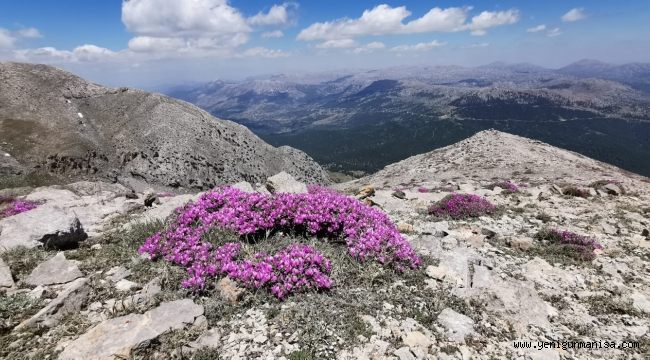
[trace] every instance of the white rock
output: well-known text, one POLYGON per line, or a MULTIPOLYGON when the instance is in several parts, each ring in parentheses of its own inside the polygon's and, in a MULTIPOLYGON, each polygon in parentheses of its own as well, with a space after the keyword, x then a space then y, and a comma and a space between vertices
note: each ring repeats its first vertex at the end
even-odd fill
POLYGON ((24 321, 15 328, 16 331, 20 331, 26 328, 33 327, 54 327, 65 315, 78 313, 81 309, 90 292, 87 278, 80 278, 68 284, 64 290, 55 299, 50 302, 42 309, 30 318, 24 321))
POLYGON ((237 183, 236 184, 230 185, 230 187, 238 189, 248 193, 254 193, 255 191, 250 183, 246 181, 242 181, 237 183))
POLYGON ((9 288, 14 287, 14 283, 10 268, 9 267, 0 257, 0 288, 7 287, 9 288))
POLYGON ((474 333, 474 321, 465 315, 456 312, 450 308, 446 308, 437 316, 437 322, 445 328, 447 337, 451 340, 460 343, 464 343, 466 337, 474 333))
POLYGON ((125 291, 123 292, 134 290, 139 288, 139 286, 137 283, 130 281, 126 279, 122 279, 115 283, 115 288, 119 291, 125 291))
POLYGON ((283 171, 275 175, 268 178, 266 184, 267 189, 272 193, 308 193, 307 188, 305 184, 296 180, 289 174, 283 171))
POLYGON ((83 274, 79 269, 75 261, 67 260, 63 252, 59 252, 53 257, 37 266, 26 279, 25 283, 32 286, 60 284, 72 281, 83 276, 83 274))

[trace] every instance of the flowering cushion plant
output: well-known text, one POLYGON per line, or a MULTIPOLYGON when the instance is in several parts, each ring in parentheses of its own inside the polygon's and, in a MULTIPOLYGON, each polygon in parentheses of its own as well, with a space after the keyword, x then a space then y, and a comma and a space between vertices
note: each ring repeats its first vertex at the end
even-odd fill
POLYGON ((331 281, 327 276, 331 268, 330 262, 312 247, 297 244, 288 247, 273 255, 259 253, 248 259, 240 259, 241 243, 230 243, 217 247, 201 238, 211 229, 218 228, 230 230, 241 236, 257 236, 270 231, 291 231, 328 239, 343 239, 349 254, 360 261, 376 261, 401 271, 410 268, 417 268, 421 261, 406 239, 402 237, 387 215, 354 199, 321 187, 310 186, 307 194, 295 194, 285 193, 273 195, 245 192, 235 188, 225 187, 205 193, 196 201, 178 210, 176 217, 164 233, 160 232, 146 239, 140 250, 154 258, 163 258, 188 269, 189 278, 184 281, 183 286, 199 289, 204 287, 207 278, 222 274, 241 281, 245 285, 251 288, 267 287, 274 295, 281 298, 292 292, 301 291, 309 288, 324 289, 331 287, 331 281))
POLYGON ((40 205, 38 202, 24 200, 5 198, 0 199, 0 204, 5 203, 9 203, 6 207, 0 211, 0 219, 3 218, 15 215, 34 209, 40 205))
POLYGON ((454 193, 447 196, 435 204, 431 205, 428 210, 429 214, 441 217, 450 217, 453 219, 463 219, 473 217, 477 217, 488 214, 494 213, 496 210, 496 206, 492 204, 485 198, 474 194, 464 194, 454 193))
POLYGON ((569 255, 574 258, 585 261, 592 261, 595 257, 594 250, 603 249, 603 246, 593 238, 564 230, 550 229, 544 229, 535 236, 539 239, 547 241, 554 245, 562 246, 570 251, 569 255))

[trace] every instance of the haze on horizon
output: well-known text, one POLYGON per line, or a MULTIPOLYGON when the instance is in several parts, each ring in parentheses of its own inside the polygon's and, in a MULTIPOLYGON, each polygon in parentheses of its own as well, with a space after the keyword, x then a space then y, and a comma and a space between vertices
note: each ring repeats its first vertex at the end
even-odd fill
POLYGON ((586 1, 582 0, 533 2, 507 1, 440 1, 429 3, 410 1, 305 2, 200 0, 140 0, 91 2, 78 0, 67 1, 64 5, 52 1, 34 0, 21 2, 6 2, 0 5, 0 60, 51 64, 106 85, 152 88, 157 86, 220 79, 235 80, 263 74, 377 68, 407 65, 449 65, 476 66, 498 61, 510 63, 526 62, 550 68, 557 68, 587 57, 613 63, 650 62, 650 3, 642 0, 627 1, 623 3, 586 1))

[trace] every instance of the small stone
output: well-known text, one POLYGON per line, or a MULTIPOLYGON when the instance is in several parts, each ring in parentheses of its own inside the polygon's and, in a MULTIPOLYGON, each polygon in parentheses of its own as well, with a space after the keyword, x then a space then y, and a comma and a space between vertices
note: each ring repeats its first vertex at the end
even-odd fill
POLYGON ((529 238, 521 237, 514 237, 516 238, 512 238, 508 241, 508 245, 513 248, 518 250, 525 251, 529 250, 533 245, 533 239, 529 238))
POLYGON ((144 204, 146 207, 150 207, 154 204, 161 204, 160 200, 158 196, 153 190, 149 189, 150 190, 146 190, 143 196, 143 200, 144 204))
POLYGON ((93 250, 97 251, 102 249, 102 245, 100 244, 95 244, 91 246, 90 249, 93 250))
POLYGON ((305 184, 296 180, 289 174, 283 171, 267 179, 266 186, 269 192, 273 194, 278 193, 308 193, 307 188, 305 184))
POLYGON ((30 274, 25 281, 26 284, 34 286, 43 285, 49 285, 67 283, 83 276, 83 273, 79 270, 77 265, 75 262, 67 260, 63 252, 60 252, 50 259, 38 265, 30 274))
POLYGON ((363 187, 357 192, 356 197, 356 198, 360 200, 374 195, 375 193, 375 189, 371 186, 367 186, 363 187))
POLYGON ((107 279, 113 282, 117 282, 131 275, 131 271, 126 268, 123 266, 116 266, 112 268, 105 274, 107 275, 107 279))
POLYGON ((437 320, 447 331, 446 335, 450 340, 461 343, 465 343, 465 338, 473 333, 474 321, 467 316, 456 312, 450 308, 446 308, 438 315, 437 320))
POLYGON ((266 335, 260 334, 261 335, 257 335, 253 340, 255 343, 261 344, 267 342, 268 339, 266 335))
POLYGON ((394 351, 394 355, 398 357, 401 360, 416 360, 416 358, 413 354, 409 348, 409 347, 406 346, 401 348, 394 351))
POLYGON ((608 235, 616 235, 617 233, 617 229, 613 226, 606 222, 601 222, 601 228, 602 228, 604 233, 608 235))
POLYGON ((10 268, 9 267, 0 257, 0 288, 4 287, 9 288, 14 287, 14 283, 10 268))
POLYGON ((33 299, 38 299, 42 298, 44 293, 45 293, 45 287, 44 287, 41 285, 39 285, 28 293, 28 296, 33 299))
POLYGON ((226 300, 232 303, 236 303, 241 299, 245 292, 245 289, 239 287, 237 283, 229 278, 224 276, 217 284, 217 288, 221 297, 226 300))
POLYGON ((247 193, 252 193, 256 192, 252 185, 248 182, 246 181, 242 181, 240 182, 239 182, 230 186, 230 187, 238 189, 247 193))
POLYGON ((122 279, 115 283, 115 288, 119 291, 125 291, 123 292, 134 290, 139 288, 140 287, 137 283, 124 279, 122 279))
POLYGON ((401 222, 402 223, 398 223, 397 228, 399 232, 404 233, 412 233, 414 232, 414 228, 412 224, 405 223, 401 222))
POLYGON ((620 187, 612 183, 608 183, 603 186, 602 189, 606 191, 607 193, 608 194, 616 196, 620 195, 621 192, 620 187))
POLYGON ((432 266, 432 265, 427 267, 425 271, 427 276, 428 276, 434 279, 442 281, 445 277, 447 275, 448 271, 447 267, 443 266, 432 266))
POLYGON ((399 190, 395 191, 390 195, 399 199, 406 199, 406 195, 403 191, 399 190))
POLYGON ((427 349, 432 343, 430 339, 426 335, 421 332, 417 331, 412 331, 406 335, 403 339, 403 343, 411 348, 416 348, 427 349))
POLYGON ((634 292, 630 297, 632 299, 632 303, 633 307, 642 312, 650 314, 650 297, 638 292, 634 292))

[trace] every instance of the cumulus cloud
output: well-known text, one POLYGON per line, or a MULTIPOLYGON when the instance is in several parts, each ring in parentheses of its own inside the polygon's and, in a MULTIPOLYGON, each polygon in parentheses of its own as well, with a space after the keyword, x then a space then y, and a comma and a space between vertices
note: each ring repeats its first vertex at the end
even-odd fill
POLYGON ((586 15, 583 8, 574 8, 565 13, 561 18, 561 20, 565 22, 573 22, 578 21, 583 19, 587 16, 586 15))
POLYGON ((281 50, 275 49, 270 49, 262 47, 255 47, 246 50, 242 53, 237 56, 240 57, 244 57, 267 58, 273 58, 286 57, 290 55, 290 54, 281 50))
POLYGON ((316 48, 326 49, 335 48, 352 48, 357 46, 358 45, 356 41, 352 39, 335 39, 333 40, 329 40, 324 42, 317 45, 316 44, 316 48))
POLYGON ((18 40, 23 39, 40 38, 42 36, 38 29, 32 27, 28 28, 25 28, 13 31, 4 28, 0 28, 0 49, 6 49, 14 47, 14 46, 18 40))
POLYGON ((535 33, 540 32, 546 30, 546 25, 542 24, 531 28, 528 28, 526 31, 530 33, 535 33))
POLYGON ((390 49, 390 50, 394 52, 415 51, 427 51, 439 47, 446 45, 447 43, 434 40, 430 42, 423 42, 412 45, 402 45, 396 46, 390 49))
POLYGON ((15 57, 20 60, 31 61, 35 61, 47 63, 64 61, 73 62, 85 62, 103 60, 105 60, 113 57, 118 54, 112 50, 89 44, 84 44, 86 45, 78 46, 71 51, 65 50, 60 50, 53 47, 44 47, 32 49, 25 49, 15 50, 14 53, 15 57))
POLYGON ((129 41, 129 49, 138 52, 158 52, 179 51, 188 53, 195 49, 199 53, 207 51, 218 52, 240 46, 248 41, 248 34, 252 31, 245 18, 237 9, 229 5, 226 0, 129 0, 122 3, 122 20, 127 29, 137 35, 129 41))
POLYGON ((385 44, 381 42, 375 41, 358 47, 352 50, 352 52, 356 54, 360 54, 371 53, 375 51, 385 49, 386 45, 385 44))
POLYGON ((261 12, 261 11, 248 19, 248 23, 252 25, 260 26, 277 25, 286 25, 291 22, 290 17, 290 10, 298 5, 294 3, 285 3, 281 5, 273 5, 267 13, 261 12))
POLYGON ((482 43, 477 43, 471 44, 467 46, 465 47, 470 49, 475 48, 484 48, 489 47, 490 44, 486 42, 482 43))
POLYGON ((545 34, 549 37, 555 37, 560 35, 563 33, 560 30, 560 28, 554 28, 552 29, 551 29, 545 34))
POLYGON ((484 36, 489 28, 504 25, 513 24, 519 21, 520 17, 519 11, 512 8, 511 10, 494 12, 486 11, 481 12, 479 15, 472 17, 471 23, 467 27, 471 30, 471 34, 477 36, 484 36))
POLYGON ((485 11, 474 17, 468 23, 467 18, 471 7, 452 7, 444 9, 436 7, 430 10, 423 16, 408 22, 403 21, 412 14, 405 6, 393 7, 383 4, 363 12, 360 18, 352 19, 345 18, 327 22, 318 22, 310 25, 299 33, 298 39, 307 41, 316 40, 324 40, 347 39, 370 35, 403 34, 434 32, 452 32, 469 30, 476 35, 484 35, 489 28, 514 23, 519 20, 519 13, 516 9, 495 12, 485 11))
POLYGON ((273 30, 275 31, 271 31, 263 32, 261 35, 262 38, 281 38, 285 35, 284 34, 281 30, 273 30))

